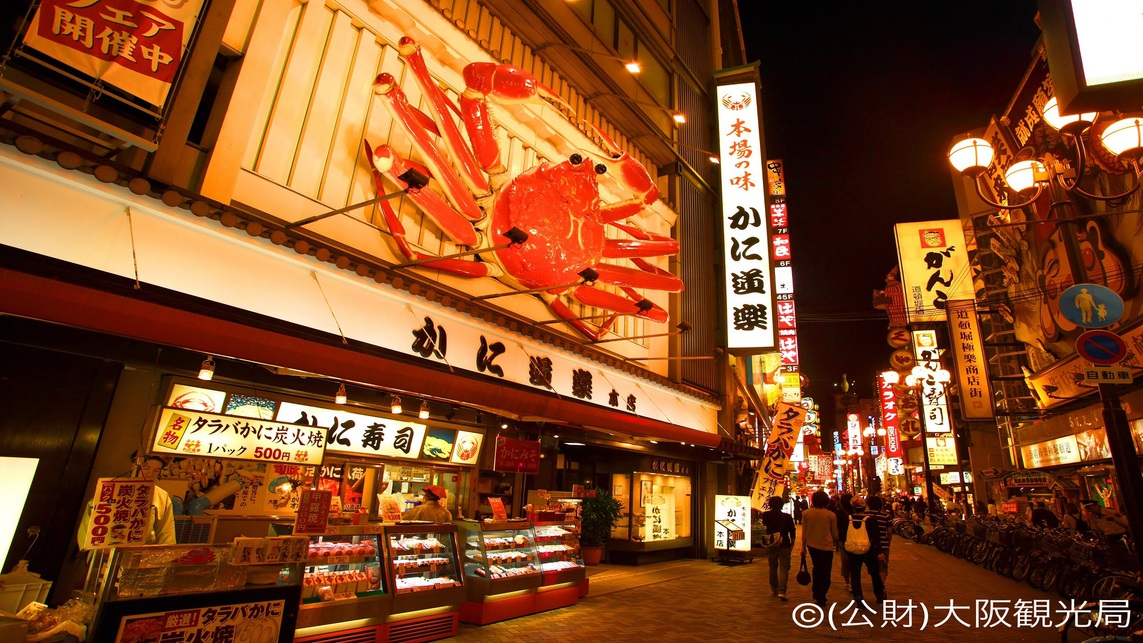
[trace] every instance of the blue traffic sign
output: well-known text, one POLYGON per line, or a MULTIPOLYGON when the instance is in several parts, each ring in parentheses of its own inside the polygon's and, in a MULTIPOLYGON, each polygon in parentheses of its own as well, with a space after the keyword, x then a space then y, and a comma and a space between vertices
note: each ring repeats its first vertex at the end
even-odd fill
POLYGON ((1077 353, 1083 358, 1096 365, 1105 366, 1116 364, 1126 357, 1127 349, 1126 343, 1117 334, 1104 330, 1090 330, 1081 334, 1077 340, 1076 345, 1077 353))
POLYGON ((1058 302, 1060 311, 1064 317, 1078 326, 1085 328, 1104 328, 1114 324, 1120 320, 1124 312, 1124 303, 1118 294, 1104 286, 1088 283, 1072 285, 1062 293, 1058 302))

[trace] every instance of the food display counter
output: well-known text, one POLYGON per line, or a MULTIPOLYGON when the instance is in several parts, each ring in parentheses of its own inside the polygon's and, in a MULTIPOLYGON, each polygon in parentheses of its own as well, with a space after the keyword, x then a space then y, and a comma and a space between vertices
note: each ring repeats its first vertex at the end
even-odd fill
MULTIPOLYGON (((536 533, 531 522, 526 520, 486 521, 461 520, 456 522, 463 551, 464 569, 468 600, 461 606, 460 619, 466 623, 485 624, 517 617, 537 612, 537 593, 543 585, 543 571, 536 533)), ((547 540, 556 536, 553 530, 547 540)))
POLYGON ((577 519, 533 522, 542 574, 542 584, 537 593, 537 612, 575 604, 580 597, 587 594, 588 584, 585 565, 580 554, 579 541, 580 528, 577 519))
POLYGON ((102 579, 97 596, 97 609, 88 640, 124 643, 165 640, 223 640, 292 641, 301 597, 302 569, 308 539, 289 537, 247 539, 234 545, 188 545, 119 547, 98 552, 92 571, 102 579))

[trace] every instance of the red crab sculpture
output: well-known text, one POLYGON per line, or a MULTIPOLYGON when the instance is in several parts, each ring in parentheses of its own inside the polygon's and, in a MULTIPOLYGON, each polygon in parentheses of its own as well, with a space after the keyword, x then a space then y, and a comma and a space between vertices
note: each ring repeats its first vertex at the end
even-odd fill
MULTIPOLYGON (((676 292, 684 289, 680 278, 647 262, 644 258, 678 253, 677 241, 621 222, 658 200, 658 190, 646 169, 597 129, 611 156, 593 161, 579 153, 560 163, 543 163, 509 178, 501 161, 488 102, 508 104, 545 100, 570 110, 569 106, 533 76, 515 66, 473 62, 462 71, 466 87, 456 106, 432 79, 417 44, 407 36, 399 41, 399 51, 429 104, 429 114, 412 106, 392 75, 383 72, 374 81, 374 91, 410 140, 424 165, 400 156, 388 145, 367 149, 379 194, 384 192, 382 175, 402 190, 410 186, 399 177, 411 168, 435 179, 441 192, 426 187, 410 189, 407 196, 455 243, 478 250, 481 261, 452 258, 434 260, 433 267, 458 276, 497 278, 521 289, 537 292, 555 314, 595 341, 606 335, 618 315, 632 315, 659 322, 667 321, 667 311, 637 294, 637 288, 676 292), (609 171, 632 197, 618 203, 601 204, 597 179, 609 171), (565 294, 588 306, 598 307, 613 313, 600 325, 589 325, 575 315, 562 298, 565 294), (491 242, 515 227, 529 234, 526 242, 495 248, 491 242), (606 224, 625 231, 632 239, 606 239, 606 224), (630 258, 635 268, 602 263, 605 259, 630 258), (623 295, 594 287, 595 280, 618 287, 623 295), (454 119, 459 115, 467 133, 467 141, 454 119), (576 286, 577 275, 588 275, 576 286)), ((397 214, 386 200, 379 203, 388 228, 400 252, 412 261, 432 258, 411 248, 397 214)))

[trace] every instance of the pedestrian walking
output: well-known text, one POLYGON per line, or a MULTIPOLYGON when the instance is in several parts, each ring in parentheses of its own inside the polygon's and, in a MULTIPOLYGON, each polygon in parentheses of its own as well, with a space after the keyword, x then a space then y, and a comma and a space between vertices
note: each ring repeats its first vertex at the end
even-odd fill
POLYGON ((793 503, 793 517, 795 525, 800 524, 803 512, 807 507, 805 499, 800 496, 795 496, 793 503))
POLYGON ((827 603, 827 594, 831 584, 831 577, 833 557, 838 545, 838 527, 836 514, 827 509, 830 499, 827 493, 819 490, 811 496, 811 507, 804 512, 802 518, 802 556, 809 554, 812 567, 812 592, 815 603, 824 608, 827 603))
POLYGON ((846 530, 839 533, 842 545, 841 549, 846 552, 850 561, 850 581, 854 600, 860 603, 864 603, 864 598, 861 579, 861 571, 863 566, 868 569, 872 580, 873 590, 878 603, 886 599, 885 588, 880 573, 878 556, 881 552, 881 535, 877 520, 873 516, 866 513, 866 501, 860 497, 854 497, 851 502, 852 513, 846 520, 846 530))
POLYGON ((893 533, 891 528, 892 518, 889 513, 885 510, 882 498, 876 496, 872 496, 867 499, 867 513, 875 517, 881 535, 880 539, 881 551, 878 555, 879 570, 883 583, 888 574, 890 545, 893 533))
POLYGON ((787 587, 790 568, 792 549, 796 534, 794 522, 790 515, 782 511, 785 501, 779 497, 771 497, 768 502, 770 509, 762 514, 762 520, 768 534, 779 534, 781 538, 778 544, 771 546, 768 551, 769 573, 769 580, 772 594, 782 601, 787 601, 787 587))
MULTIPOLYGON (((853 512, 853 508, 851 504, 854 495, 847 493, 843 493, 840 497, 836 514, 837 525, 839 534, 844 533, 848 519, 853 512)), ((841 575, 848 588, 852 586, 850 577, 851 569, 851 563, 847 552, 842 548, 839 549, 840 567, 841 575)))

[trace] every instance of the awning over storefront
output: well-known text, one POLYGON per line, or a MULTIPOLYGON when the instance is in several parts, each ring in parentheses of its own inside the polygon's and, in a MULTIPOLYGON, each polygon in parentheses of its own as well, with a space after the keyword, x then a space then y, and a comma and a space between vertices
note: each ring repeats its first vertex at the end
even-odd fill
POLYGON ((720 448, 724 442, 722 436, 537 391, 527 390, 508 384, 499 384, 394 358, 370 347, 345 345, 336 338, 238 310, 226 309, 226 319, 180 308, 163 301, 161 292, 151 301, 7 269, 0 269, 0 313, 30 318, 222 356, 320 374, 328 377, 400 392, 413 392, 472 406, 493 406, 521 415, 575 422, 621 433, 720 448))

